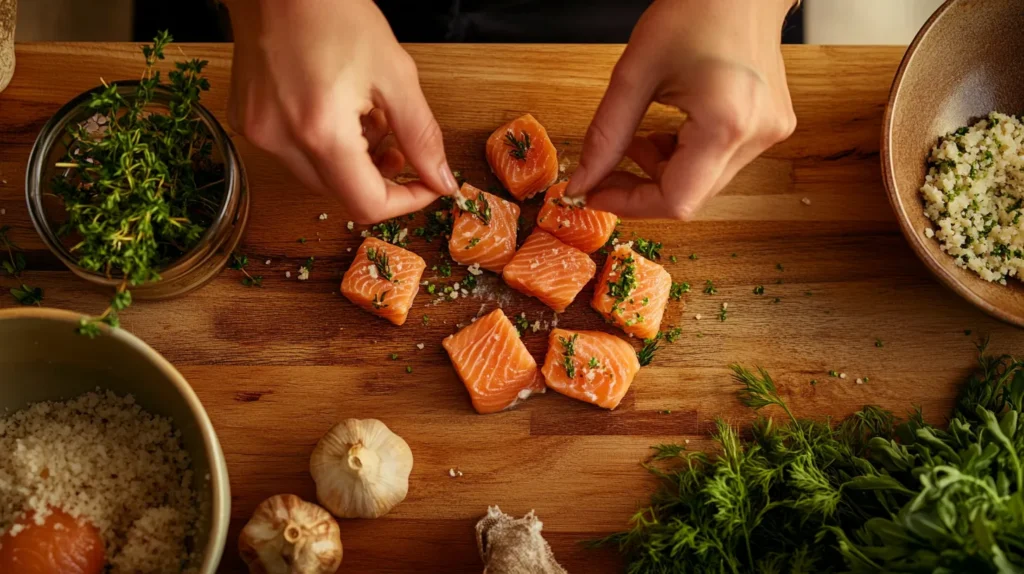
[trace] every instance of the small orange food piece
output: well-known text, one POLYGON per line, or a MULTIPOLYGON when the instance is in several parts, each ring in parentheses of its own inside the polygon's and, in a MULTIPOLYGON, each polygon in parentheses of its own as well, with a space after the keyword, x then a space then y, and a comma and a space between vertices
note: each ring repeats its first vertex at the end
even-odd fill
POLYGON ((458 375, 468 390, 474 407, 478 413, 485 414, 497 412, 510 408, 535 393, 544 393, 545 387, 536 363, 521 340, 514 326, 500 309, 496 309, 456 333, 445 338, 442 343, 450 358, 458 375))
POLYGON ((426 266, 424 260, 413 252, 373 237, 367 237, 359 247, 355 258, 343 278, 340 291, 343 295, 358 306, 397 325, 404 324, 419 288, 420 279, 426 266))
POLYGON ((563 242, 589 254, 601 248, 608 240, 614 231, 618 219, 615 214, 588 208, 562 199, 568 182, 560 182, 550 187, 545 194, 544 202, 537 219, 538 226, 563 242))
POLYGON ((85 520, 76 519, 61 510, 54 509, 45 519, 42 525, 37 524, 32 516, 21 518, 12 529, 21 531, 14 535, 9 532, 0 538, 0 574, 101 574, 105 568, 104 543, 97 529, 85 520))
POLYGON ((652 338, 658 334, 671 289, 671 276, 663 267, 634 252, 628 244, 619 244, 608 257, 598 279, 592 301, 592 307, 606 318, 609 322, 618 326, 628 333, 641 338, 652 338))
POLYGON ((500 273, 515 253, 520 209, 518 205, 476 188, 468 184, 463 184, 456 202, 452 233, 449 243, 449 251, 453 260, 463 265, 472 265, 477 264, 484 269, 500 273))
POLYGON ((636 353, 629 343, 615 336, 606 333, 593 331, 572 331, 554 328, 549 335, 549 346, 542 372, 548 387, 564 395, 608 409, 616 408, 628 390, 640 366, 636 353))
POLYGON ((518 200, 524 200, 547 188, 556 181, 559 171, 557 153, 544 127, 530 114, 526 114, 498 128, 486 141, 486 156, 491 169, 508 191, 518 200))
POLYGON ((557 312, 563 312, 570 305, 581 290, 593 277, 596 271, 596 265, 587 254, 560 241, 550 234, 536 229, 527 239, 509 263, 504 267, 503 278, 508 285, 521 292, 537 298, 557 312))

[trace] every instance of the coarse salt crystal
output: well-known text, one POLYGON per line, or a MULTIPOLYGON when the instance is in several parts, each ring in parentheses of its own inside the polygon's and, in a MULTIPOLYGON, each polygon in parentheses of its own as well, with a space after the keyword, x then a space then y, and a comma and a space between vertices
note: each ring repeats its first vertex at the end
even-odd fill
POLYGON ((396 239, 400 242, 404 241, 408 234, 408 229, 406 228, 402 228, 399 233, 396 239))
POLYGON ((425 346, 424 343, 419 343, 416 345, 417 349, 421 350, 424 349, 425 346))
POLYGON ((459 292, 457 291, 452 291, 449 296, 450 298, 454 300, 458 298, 459 294, 459 292))
POLYGON ((290 271, 286 271, 285 275, 287 279, 291 277, 291 275, 290 271))
POLYGON ((924 234, 927 238, 931 238, 934 237, 934 232, 932 228, 928 227, 924 229, 924 234))
POLYGON ((471 275, 478 276, 482 274, 483 272, 481 268, 479 263, 475 263, 469 266, 467 270, 471 275))
POLYGON ((2 208, 0 208, 0 215, 6 215, 6 209, 2 208))
POLYGON ((864 383, 862 378, 857 378, 855 381, 855 383, 859 385, 864 383))
POLYGON ((801 199, 801 203, 802 203, 805 205, 809 205, 812 203, 811 202, 810 198, 806 197, 805 197, 801 199))
POLYGON ((839 378, 842 379, 846 379, 847 377, 846 373, 840 373, 839 378))
POLYGON ((722 309, 725 310, 728 308, 728 304, 727 302, 723 302, 721 306, 722 309))
POLYGON ((352 251, 352 248, 350 247, 345 251, 350 252, 352 251))
POLYGON ((350 231, 354 230, 354 225, 355 227, 354 221, 348 221, 346 225, 346 228, 350 231))
POLYGON ((702 316, 702 315, 698 313, 693 317, 697 320, 701 320, 702 316))
POLYGON ((378 271, 375 265, 367 265, 366 268, 369 275, 372 279, 378 279, 379 275, 378 271))
POLYGON ((517 396, 520 400, 524 400, 528 398, 532 395, 532 390, 528 388, 523 388, 525 389, 520 390, 517 396))
POLYGON ((269 265, 271 264, 271 260, 269 259, 268 258, 265 262, 265 265, 269 265))
POLYGON ((308 280, 309 276, 309 271, 307 267, 301 266, 299 270, 297 279, 301 281, 308 280))
POLYGON ((449 476, 453 478, 457 477, 456 476, 456 472, 454 468, 450 468, 448 472, 449 476))
POLYGON ((362 236, 360 237, 366 238, 370 236, 370 232, 367 230, 363 230, 360 235, 362 236))
POLYGON ((322 221, 327 219, 328 218, 328 214, 326 213, 321 213, 319 216, 319 220, 321 220, 322 221))

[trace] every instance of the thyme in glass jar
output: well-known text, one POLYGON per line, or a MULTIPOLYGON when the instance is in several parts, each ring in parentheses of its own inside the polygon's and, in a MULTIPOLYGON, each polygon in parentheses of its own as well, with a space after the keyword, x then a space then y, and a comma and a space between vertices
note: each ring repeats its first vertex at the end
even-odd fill
POLYGON ((63 171, 53 180, 53 192, 62 200, 68 217, 57 233, 74 241, 70 250, 79 266, 121 281, 108 308, 100 316, 82 317, 78 331, 87 336, 98 335, 100 322, 117 328, 119 312, 131 304, 129 287, 160 280, 160 270, 194 248, 216 216, 224 195, 223 166, 213 161, 213 139, 196 113, 201 93, 209 89, 209 81, 201 75, 208 62, 196 59, 176 63, 165 84, 155 66, 172 38, 167 31, 158 34, 151 46, 142 47, 146 65, 133 95, 124 95, 115 84, 106 84, 90 96, 87 107, 95 113, 93 120, 69 126, 66 157, 55 166, 63 171), (165 105, 153 103, 157 91, 167 91, 170 101, 165 105))

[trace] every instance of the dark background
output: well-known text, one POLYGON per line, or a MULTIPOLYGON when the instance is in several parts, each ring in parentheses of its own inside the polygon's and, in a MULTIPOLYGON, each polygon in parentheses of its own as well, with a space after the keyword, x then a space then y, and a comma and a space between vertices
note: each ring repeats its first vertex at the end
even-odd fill
MULTIPOLYGON (((378 4, 388 18, 400 42, 620 43, 625 43, 634 24, 649 2, 633 0, 567 0, 559 2, 547 0, 379 0, 378 4)), ((154 2, 150 0, 136 0, 133 39, 140 42, 152 40, 158 30, 169 29, 177 42, 215 42, 231 40, 230 24, 226 9, 212 0, 177 0, 173 2, 154 2)), ((783 31, 783 43, 803 43, 802 13, 798 11, 790 16, 783 31)))

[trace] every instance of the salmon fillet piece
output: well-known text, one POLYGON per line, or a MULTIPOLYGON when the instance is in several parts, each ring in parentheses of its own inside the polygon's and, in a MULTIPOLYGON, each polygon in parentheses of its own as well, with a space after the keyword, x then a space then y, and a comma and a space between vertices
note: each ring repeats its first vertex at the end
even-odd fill
POLYGON ((479 264, 481 268, 500 273, 504 267, 513 257, 516 247, 520 209, 518 205, 464 183, 455 202, 452 233, 449 243, 449 251, 453 260, 463 265, 479 264))
POLYGON ((367 237, 359 247, 355 258, 343 278, 340 290, 343 295, 358 306, 397 325, 404 325, 419 287, 420 279, 426 267, 425 261, 413 252, 373 237, 367 237))
POLYGON ((545 194, 544 202, 537 218, 537 225, 563 242, 589 254, 603 247, 614 232, 618 219, 615 214, 596 210, 562 199, 568 182, 560 182, 550 187, 545 194))
POLYGON ((452 362, 458 375, 468 391, 475 410, 481 414, 488 414, 508 409, 535 393, 543 393, 546 389, 535 361, 521 340, 514 326, 500 309, 496 309, 456 333, 445 338, 442 343, 452 362))
POLYGON ((506 283, 513 288, 527 295, 535 297, 560 314, 570 305, 581 290, 596 274, 596 265, 587 254, 560 241, 552 235, 544 231, 535 230, 528 238, 505 267, 502 275, 506 283))
POLYGON ((555 182, 559 173, 557 153, 544 127, 530 114, 526 114, 498 128, 486 141, 486 156, 491 169, 508 191, 518 200, 524 200, 545 189, 555 182))
POLYGON ((609 322, 618 326, 627 333, 642 338, 652 338, 658 334, 671 289, 671 276, 662 266, 647 259, 632 250, 629 244, 619 244, 608 257, 595 288, 592 307, 606 318, 609 322))
POLYGON ((629 343, 615 336, 602 332, 553 329, 549 337, 549 345, 542 373, 548 387, 564 395, 608 409, 613 409, 618 406, 640 368, 636 353, 629 343))

